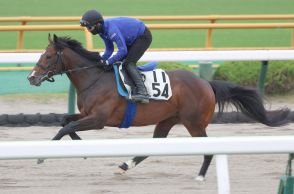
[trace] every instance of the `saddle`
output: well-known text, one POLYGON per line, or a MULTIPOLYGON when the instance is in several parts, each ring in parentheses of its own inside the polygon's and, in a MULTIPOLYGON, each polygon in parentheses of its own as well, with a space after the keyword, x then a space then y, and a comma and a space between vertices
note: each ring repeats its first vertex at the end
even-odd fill
MULTIPOLYGON (((149 95, 150 95, 150 99, 159 100, 167 100, 172 96, 172 92, 169 77, 164 70, 160 69, 156 69, 158 63, 156 62, 150 62, 142 66, 137 67, 141 73, 144 83, 149 95)), ((121 63, 117 63, 113 65, 114 69, 118 92, 121 96, 125 97, 128 100, 132 100, 131 97, 132 91, 134 91, 135 87, 135 85, 125 69, 121 63)))

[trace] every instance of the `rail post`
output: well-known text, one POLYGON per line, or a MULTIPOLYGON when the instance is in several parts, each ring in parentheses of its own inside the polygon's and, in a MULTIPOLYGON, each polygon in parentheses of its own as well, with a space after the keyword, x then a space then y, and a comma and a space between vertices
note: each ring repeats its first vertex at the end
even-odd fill
POLYGON ((85 35, 86 43, 86 47, 88 50, 92 50, 93 48, 93 41, 91 33, 86 30, 85 31, 85 35))
POLYGON ((230 183, 229 174, 228 159, 227 155, 216 155, 216 164, 217 178, 218 190, 218 194, 230 194, 230 183))
POLYGON ((270 62, 266 61, 262 61, 260 75, 259 74, 258 85, 258 89, 261 95, 264 95, 264 89, 266 77, 267 72, 268 68, 268 63, 270 62))
POLYGON ((74 114, 75 112, 75 89, 72 83, 70 83, 68 97, 68 114, 74 114))
POLYGON ((294 186, 294 177, 292 175, 292 160, 294 159, 294 155, 292 152, 289 156, 288 162, 286 170, 286 175, 281 177, 280 182, 279 188, 278 190, 278 194, 293 194, 294 190, 293 188, 294 186))
POLYGON ((294 29, 292 29, 291 42, 291 47, 294 48, 294 29))
MULTIPOLYGON (((20 30, 18 35, 17 48, 19 50, 23 49, 24 35, 24 31, 22 30, 20 30)), ((26 25, 27 22, 23 21, 22 22, 21 21, 22 25, 26 25)))
POLYGON ((211 81, 213 77, 213 73, 212 62, 210 61, 200 61, 199 64, 199 74, 200 78, 202 78, 206 80, 211 81))
MULTIPOLYGON (((206 48, 211 48, 212 46, 212 31, 213 29, 212 28, 208 28, 206 40, 206 48)), ((211 24, 215 23, 215 19, 211 19, 210 22, 211 24)))

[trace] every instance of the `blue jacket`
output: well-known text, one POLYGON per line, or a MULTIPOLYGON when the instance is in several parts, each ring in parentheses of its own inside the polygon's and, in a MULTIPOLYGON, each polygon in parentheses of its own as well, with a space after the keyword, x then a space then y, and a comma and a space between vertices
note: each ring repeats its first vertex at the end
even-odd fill
POLYGON ((143 34, 145 30, 145 26, 143 22, 137 19, 124 17, 118 17, 116 18, 109 18, 104 20, 104 25, 103 32, 98 34, 100 35, 100 36, 103 40, 106 48, 104 53, 102 57, 104 60, 108 60, 108 63, 111 64, 115 63, 117 61, 121 60, 127 55, 128 51, 128 46, 132 45, 137 38, 143 34), (117 45, 118 51, 115 55, 111 57, 112 54, 114 50, 114 43, 117 45))

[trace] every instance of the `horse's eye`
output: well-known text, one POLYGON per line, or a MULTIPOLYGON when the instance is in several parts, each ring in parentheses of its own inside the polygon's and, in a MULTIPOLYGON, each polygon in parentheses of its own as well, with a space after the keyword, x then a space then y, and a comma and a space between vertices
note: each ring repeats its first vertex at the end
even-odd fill
POLYGON ((50 55, 46 55, 46 59, 50 59, 52 57, 50 55))

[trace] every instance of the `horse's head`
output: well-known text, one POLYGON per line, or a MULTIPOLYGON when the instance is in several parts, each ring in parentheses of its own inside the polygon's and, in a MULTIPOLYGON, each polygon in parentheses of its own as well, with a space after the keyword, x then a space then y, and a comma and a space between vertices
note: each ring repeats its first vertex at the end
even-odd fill
POLYGON ((48 37, 49 43, 46 49, 40 57, 40 58, 30 74, 29 73, 28 79, 31 85, 40 86, 43 81, 47 81, 54 82, 53 76, 64 73, 68 75, 74 72, 78 72, 90 70, 90 69, 94 72, 103 70, 103 63, 101 63, 101 57, 99 52, 95 52, 89 51, 84 48, 81 43, 68 37, 58 37, 55 35, 51 38, 50 33, 48 37), (97 69, 93 71, 93 68, 97 69))
POLYGON ((49 40, 49 44, 46 49, 41 55, 38 61, 30 74, 29 73, 28 79, 31 85, 40 86, 42 82, 46 80, 47 81, 52 82, 54 81, 53 77, 54 75, 62 73, 64 66, 63 68, 62 57, 62 52, 63 52, 62 48, 57 47, 56 44, 58 40, 58 38, 55 34, 53 37, 53 41, 49 33, 48 40, 49 40))

